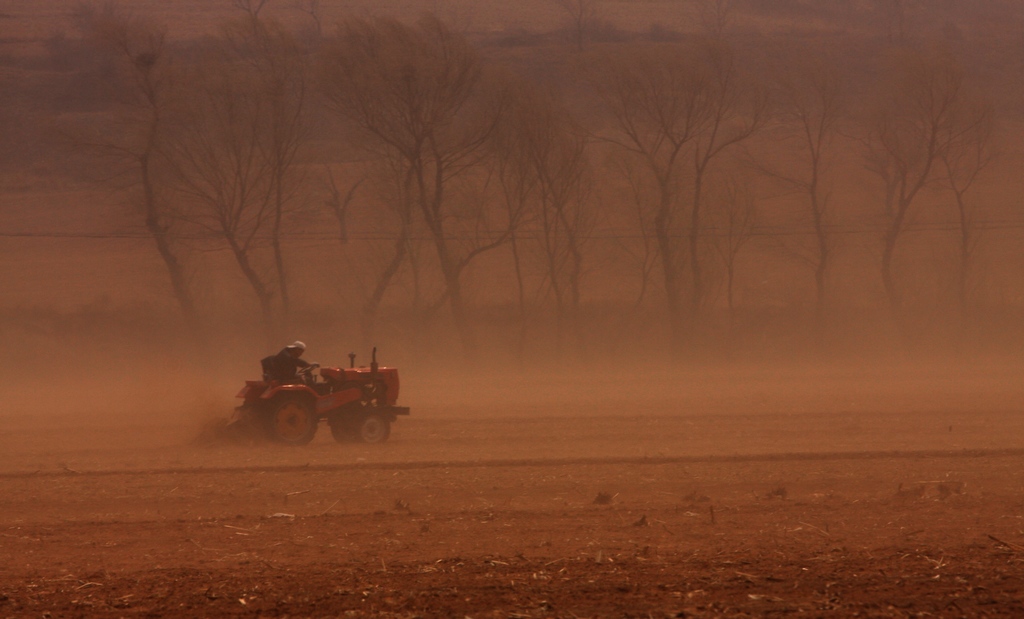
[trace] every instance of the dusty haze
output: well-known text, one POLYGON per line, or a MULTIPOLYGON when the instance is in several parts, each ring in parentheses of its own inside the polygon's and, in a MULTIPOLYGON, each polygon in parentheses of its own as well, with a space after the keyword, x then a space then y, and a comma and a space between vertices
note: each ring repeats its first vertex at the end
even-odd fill
POLYGON ((684 612, 694 615, 916 611, 944 615, 1020 612, 1011 566, 1024 546, 1014 513, 1019 513, 1024 355, 1023 81, 1024 12, 1016 1, 918 2, 907 0, 561 0, 497 1, 139 0, 129 3, 8 0, 0 5, 0 367, 7 388, 0 410, 0 615, 147 612, 182 616, 239 612, 294 614, 561 616, 684 612), (401 404, 412 407, 385 446, 337 445, 324 428, 308 448, 194 443, 203 424, 230 414, 243 380, 257 378, 258 360, 297 338, 309 344, 307 359, 329 365, 368 363, 371 349, 402 374, 401 404))

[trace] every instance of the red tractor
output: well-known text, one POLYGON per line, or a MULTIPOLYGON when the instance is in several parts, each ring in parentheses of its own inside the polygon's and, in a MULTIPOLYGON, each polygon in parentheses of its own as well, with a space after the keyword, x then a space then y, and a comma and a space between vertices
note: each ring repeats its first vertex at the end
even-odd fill
POLYGON ((381 443, 388 439, 391 425, 401 415, 409 415, 409 408, 396 405, 399 392, 398 369, 378 366, 375 347, 370 367, 354 367, 355 354, 350 354, 350 368, 321 367, 318 377, 314 372, 316 365, 300 370, 297 382, 284 384, 274 381, 248 381, 236 397, 244 399, 242 405, 236 408, 232 426, 249 426, 274 441, 294 445, 305 445, 314 438, 321 419, 326 419, 337 442, 381 443))

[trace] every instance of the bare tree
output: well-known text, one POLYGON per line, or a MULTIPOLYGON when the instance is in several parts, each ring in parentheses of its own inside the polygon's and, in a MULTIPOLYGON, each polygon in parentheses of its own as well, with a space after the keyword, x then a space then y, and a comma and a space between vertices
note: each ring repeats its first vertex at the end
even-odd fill
POLYGON ((735 0, 697 0, 701 21, 705 32, 714 40, 721 40, 732 21, 734 16, 735 0))
MULTIPOLYGON (((529 123, 527 107, 522 105, 514 105, 492 141, 493 155, 498 183, 509 221, 515 223, 511 228, 509 243, 516 280, 516 299, 518 311, 519 330, 516 346, 517 358, 521 364, 525 358, 525 350, 529 327, 524 262, 524 251, 521 244, 529 226, 534 223, 535 213, 532 207, 538 191, 539 181, 529 157, 524 156, 530 142, 528 133, 520 130, 521 123, 529 123)), ((520 84, 518 88, 527 88, 526 84, 520 84)))
POLYGON ((181 193, 189 200, 180 211, 180 217, 221 241, 230 251, 242 273, 257 298, 268 339, 275 337, 279 326, 274 308, 275 290, 254 258, 262 239, 274 222, 274 190, 271 164, 263 147, 265 103, 257 94, 259 90, 251 75, 221 58, 210 58, 201 63, 189 83, 193 94, 179 111, 171 155, 181 193))
POLYGON ((417 252, 413 236, 415 206, 411 201, 411 174, 399 157, 392 156, 358 163, 359 171, 350 172, 347 190, 343 192, 332 169, 327 167, 324 174, 329 195, 323 204, 339 224, 339 242, 350 263, 360 255, 349 252, 350 228, 356 193, 362 195, 356 215, 361 211, 369 211, 371 215, 364 224, 364 232, 369 234, 368 242, 380 241, 387 249, 375 248, 370 253, 374 256, 363 263, 352 267, 352 274, 364 284, 365 291, 359 314, 360 335, 363 346, 372 346, 381 307, 390 291, 402 283, 401 275, 407 268, 412 275, 414 293, 413 306, 415 311, 419 303, 417 252))
POLYGON ((321 0, 296 0, 296 8, 300 11, 308 15, 313 23, 313 34, 318 41, 322 39, 323 35, 322 15, 321 0))
POLYGON ((780 106, 779 118, 782 122, 783 139, 795 143, 800 153, 799 165, 787 170, 762 162, 757 167, 772 177, 783 181, 805 195, 807 212, 814 235, 814 245, 807 258, 814 274, 816 295, 815 308, 819 332, 823 326, 828 294, 828 277, 833 257, 833 241, 830 229, 833 218, 829 178, 832 167, 841 122, 846 112, 840 73, 837 65, 818 51, 802 49, 784 59, 780 75, 776 81, 780 106))
POLYGON ((751 189, 735 180, 729 180, 709 202, 717 205, 712 211, 716 214, 715 231, 715 248, 721 259, 726 271, 726 296, 729 319, 729 336, 732 341, 735 327, 735 302, 734 295, 736 267, 739 254, 752 237, 757 217, 756 202, 751 189))
POLYGON ((945 53, 905 53, 896 66, 887 99, 874 113, 867 139, 867 169, 879 177, 884 187, 884 205, 885 227, 883 238, 881 274, 886 295, 893 314, 898 317, 902 299, 893 274, 894 256, 907 226, 911 208, 928 182, 935 176, 936 169, 949 149, 949 136, 958 134, 954 124, 963 103, 963 73, 956 61, 945 53))
MULTIPOLYGON (((378 272, 370 293, 363 304, 361 319, 361 330, 365 346, 371 343, 381 304, 404 264, 413 262, 412 234, 415 206, 412 185, 414 181, 413 171, 395 151, 387 151, 386 157, 376 162, 375 168, 377 172, 376 185, 377 191, 397 222, 397 227, 393 232, 392 248, 383 268, 378 272)), ((412 263, 415 292, 414 306, 418 301, 419 295, 416 265, 412 263)))
POLYGON ((597 0, 554 0, 557 5, 563 9, 570 19, 575 47, 578 51, 583 52, 586 43, 599 19, 599 13, 597 7, 597 0))
POLYGON ((639 290, 633 308, 637 311, 642 305, 648 293, 653 272, 657 268, 658 254, 652 228, 652 216, 649 206, 651 200, 647 195, 650 190, 641 165, 635 160, 624 159, 615 162, 628 187, 637 231, 639 236, 639 248, 633 248, 627 243, 622 244, 623 251, 635 260, 640 276, 639 290))
POLYGON ((975 205, 967 200, 967 194, 975 185, 979 177, 992 161, 991 143, 993 132, 993 116, 991 108, 986 105, 967 105, 961 115, 947 130, 951 132, 943 137, 945 147, 941 153, 942 169, 947 184, 955 199, 959 231, 958 245, 959 269, 957 280, 957 296, 962 322, 966 324, 969 312, 970 283, 978 237, 975 205))
POLYGON ((693 182, 688 240, 691 281, 691 325, 696 323, 707 292, 701 247, 704 186, 714 163, 731 148, 745 141, 761 128, 768 115, 768 99, 765 92, 741 78, 732 50, 725 43, 712 41, 705 49, 708 79, 705 97, 707 116, 695 138, 692 173, 693 182))
POLYGON ((269 1, 267 0, 231 0, 233 6, 238 9, 243 11, 248 15, 251 20, 259 20, 259 14, 269 1))
POLYGON ((351 19, 343 23, 326 52, 322 64, 324 91, 332 109, 360 130, 364 145, 401 164, 400 181, 408 184, 411 200, 431 239, 445 286, 445 293, 464 351, 472 357, 476 348, 460 277, 465 269, 477 256, 506 242, 511 232, 507 229, 495 236, 479 234, 488 215, 486 204, 476 203, 457 208, 451 191, 457 182, 470 182, 487 153, 486 146, 495 129, 503 103, 500 96, 490 96, 477 53, 463 36, 453 32, 435 17, 427 15, 412 27, 392 19, 351 19), (453 240, 452 227, 467 233, 462 242, 453 240))
POLYGON ((589 190, 591 183, 586 136, 551 93, 521 89, 517 98, 516 113, 511 119, 517 133, 521 136, 515 156, 523 159, 535 188, 532 213, 539 237, 548 285, 555 302, 557 345, 561 350, 567 330, 571 329, 577 351, 581 345, 580 324, 581 283, 583 272, 583 247, 594 220, 589 190))
POLYGON ((247 13, 245 19, 225 27, 225 36, 232 54, 249 68, 257 89, 255 95, 263 100, 263 136, 259 141, 269 166, 273 198, 273 222, 269 230, 283 317, 287 319, 291 306, 290 288, 282 245, 282 239, 285 217, 301 184, 300 168, 296 165, 298 156, 309 141, 311 130, 308 118, 306 53, 296 38, 279 23, 261 19, 259 14, 264 2, 256 0, 235 0, 247 13))
POLYGON ((326 167, 325 173, 327 178, 329 197, 324 201, 324 205, 339 223, 339 241, 344 247, 349 241, 349 212, 356 193, 367 177, 361 178, 351 184, 343 197, 335 179, 334 174, 330 167, 326 167))
POLYGON ((116 167, 121 168, 132 178, 131 185, 138 188, 135 201, 146 228, 166 268, 172 291, 188 328, 197 339, 202 331, 201 322, 177 244, 173 218, 168 208, 160 171, 168 131, 166 119, 176 85, 165 45, 165 29, 129 16, 108 4, 101 10, 87 4, 81 8, 80 14, 88 39, 111 60, 116 70, 112 91, 116 93, 116 99, 111 108, 113 130, 93 142, 105 155, 112 155, 116 167))
POLYGON ((681 200, 685 149, 704 129, 710 117, 708 103, 708 77, 700 65, 681 49, 675 47, 636 48, 629 53, 599 59, 591 72, 591 80, 610 118, 612 131, 604 137, 633 156, 643 167, 656 188, 651 223, 658 250, 664 285, 673 348, 678 348, 684 334, 683 315, 683 266, 680 261, 686 257, 679 244, 681 200))

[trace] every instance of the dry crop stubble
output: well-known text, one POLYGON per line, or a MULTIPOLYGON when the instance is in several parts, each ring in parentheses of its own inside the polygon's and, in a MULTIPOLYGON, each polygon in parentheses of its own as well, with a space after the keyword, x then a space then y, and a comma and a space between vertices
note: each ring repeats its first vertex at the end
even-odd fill
POLYGON ((830 459, 741 463, 713 461, 682 464, 611 463, 368 469, 337 471, 199 471, 128 476, 79 474, 4 480, 5 494, 16 502, 3 515, 3 611, 18 614, 38 612, 115 615, 128 609, 174 616, 231 612, 352 613, 357 617, 439 613, 564 616, 615 615, 625 612, 694 616, 802 611, 814 616, 854 613, 928 612, 938 616, 1011 612, 1021 604, 1013 592, 1021 535, 1012 515, 1020 483, 1020 455, 967 457, 830 459), (910 484, 944 478, 965 488, 962 493, 897 495, 896 479, 910 484), (616 492, 612 505, 594 505, 596 492, 616 492), (708 499, 695 504, 684 499, 695 484, 708 499), (764 496, 785 479, 786 498, 764 496))

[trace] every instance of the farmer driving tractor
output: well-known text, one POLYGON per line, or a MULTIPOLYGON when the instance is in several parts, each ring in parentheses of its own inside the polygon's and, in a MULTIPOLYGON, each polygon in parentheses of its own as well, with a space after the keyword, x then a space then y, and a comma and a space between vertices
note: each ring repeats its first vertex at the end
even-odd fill
POLYGON ((378 443, 388 440, 391 425, 401 416, 409 415, 409 408, 397 405, 399 390, 398 372, 396 368, 379 366, 374 347, 369 366, 355 367, 355 355, 350 353, 350 368, 332 367, 322 368, 316 375, 311 371, 321 366, 300 359, 307 348, 302 341, 295 341, 276 354, 262 359, 263 380, 247 382, 237 396, 243 400, 224 430, 241 437, 263 435, 271 440, 293 445, 305 445, 315 436, 320 421, 326 420, 336 442, 351 442, 378 443))
POLYGON ((269 356, 261 360, 261 364, 265 381, 273 381, 284 384, 292 384, 304 382, 300 370, 319 367, 319 364, 307 362, 301 358, 307 346, 301 341, 296 341, 284 347, 277 355, 269 356))

